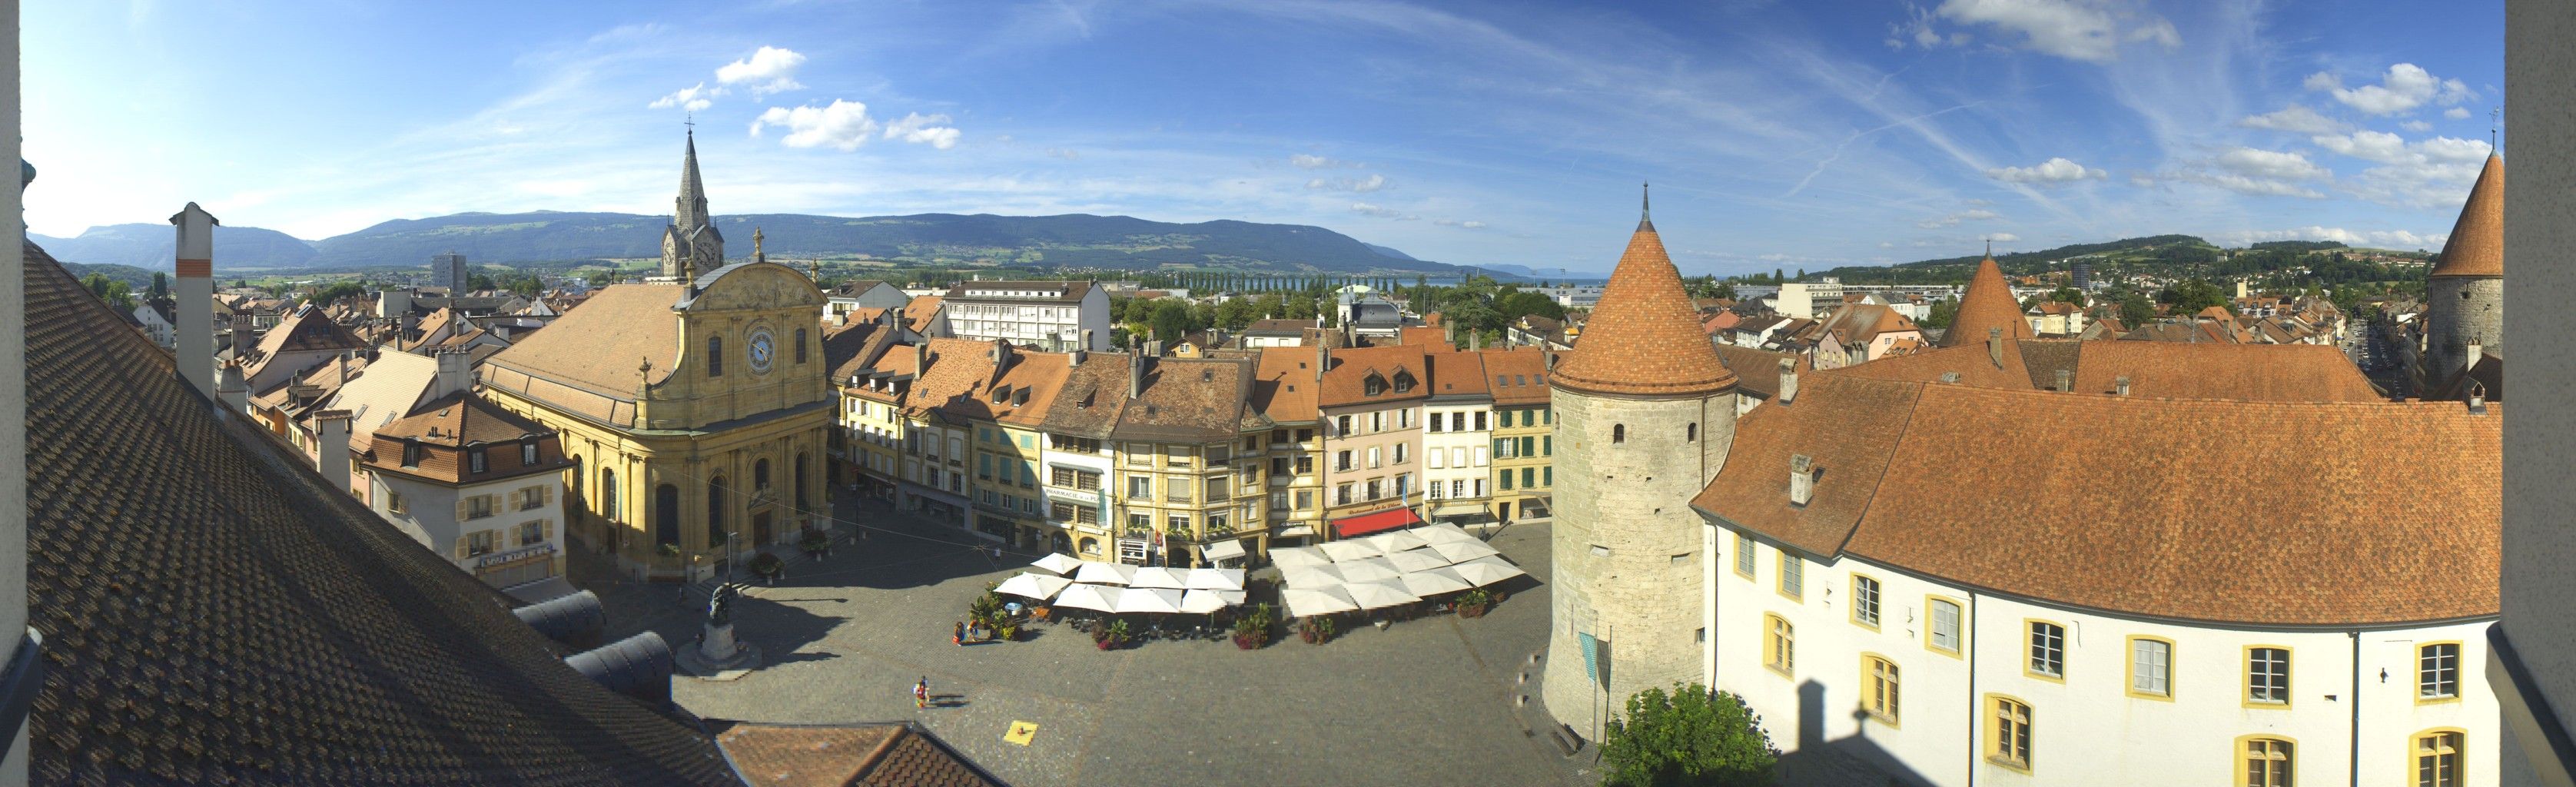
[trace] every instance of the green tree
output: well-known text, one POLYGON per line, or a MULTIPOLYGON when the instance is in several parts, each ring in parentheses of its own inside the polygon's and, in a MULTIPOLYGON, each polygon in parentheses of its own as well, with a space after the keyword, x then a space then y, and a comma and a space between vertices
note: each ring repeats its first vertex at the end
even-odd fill
POLYGON ((1216 321, 1219 326, 1230 332, 1240 331, 1258 317, 1258 310, 1251 298, 1236 296, 1219 305, 1216 310, 1216 321))
POLYGON ((1948 328, 1955 319, 1959 306, 1955 299, 1942 299, 1932 302, 1924 319, 1917 322, 1920 326, 1928 328, 1948 328))
POLYGON ((92 273, 82 280, 83 284, 104 302, 122 311, 131 312, 135 306, 130 285, 122 280, 111 278, 99 273, 92 273))
POLYGON ((2142 293, 2131 291, 2124 294, 2118 301, 2122 320, 2128 327, 2133 328, 2152 322, 2155 318, 2154 304, 2142 293))
POLYGON ((326 306, 343 298, 358 296, 365 294, 365 286, 363 282, 346 279, 324 287, 309 297, 307 302, 326 306))
POLYGON ((169 291, 168 284, 168 274, 155 271, 149 293, 151 298, 158 299, 167 295, 169 291))
POLYGON ((2076 304, 2080 306, 2086 302, 2083 292, 2073 287, 2062 287, 2050 293, 2048 297, 2050 301, 2076 304))
POLYGON ((2158 294, 2157 301, 2172 305, 2172 311, 2179 314, 2195 313, 2212 306, 2229 306, 2228 298, 2218 286, 2205 280, 2193 279, 2176 283, 2158 294))
POLYGON ((1161 341, 1176 341, 1190 330, 1190 308, 1177 298, 1166 298, 1155 301, 1148 321, 1153 339, 1161 341))
POLYGON ((610 271, 601 270, 591 273, 588 278, 588 283, 595 288, 608 286, 614 282, 614 278, 610 271))
POLYGON ((1286 301, 1280 293, 1273 291, 1264 294, 1257 299, 1254 307, 1259 319, 1275 319, 1285 316, 1286 308, 1286 301))
POLYGON ((476 273, 469 275, 467 290, 472 291, 483 291, 497 289, 492 278, 485 274, 476 273))
POLYGON ((1653 687, 1628 698, 1624 715, 1609 722, 1601 747, 1604 787, 1751 787, 1770 784, 1779 752, 1772 747, 1759 719, 1740 697, 1695 684, 1676 685, 1671 693, 1653 687))

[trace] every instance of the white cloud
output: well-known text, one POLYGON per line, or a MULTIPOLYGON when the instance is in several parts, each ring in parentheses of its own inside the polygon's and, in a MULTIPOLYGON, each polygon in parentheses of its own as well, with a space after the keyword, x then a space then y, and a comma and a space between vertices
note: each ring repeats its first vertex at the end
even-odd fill
POLYGON ((762 46, 747 58, 730 63, 717 69, 716 74, 719 83, 723 85, 746 85, 754 98, 768 94, 803 88, 794 78, 795 70, 808 59, 804 54, 777 47, 762 46))
POLYGON ((1335 159, 1322 156, 1303 154, 1295 154, 1290 157, 1290 163, 1294 166, 1304 169, 1366 168, 1366 163, 1335 159))
POLYGON ((1365 202, 1353 202, 1350 207, 1350 211, 1360 214, 1403 221, 1419 220, 1419 216, 1365 202))
POLYGON ((2447 104, 2455 104, 2475 98, 2477 94, 2458 79, 2438 79, 2422 68, 2411 63, 2398 63, 2390 67, 2379 84, 2347 88, 2339 76, 2328 72, 2318 72, 2305 79, 2302 85, 2311 90, 2327 92, 2338 101, 2368 114, 2388 115, 2406 112, 2431 101, 2447 104))
POLYGON ((751 124, 750 134, 759 136, 766 125, 788 128, 789 132, 781 141, 787 146, 800 148, 828 146, 845 151, 853 151, 862 146, 878 128, 878 124, 867 116, 867 108, 863 103, 837 99, 826 107, 802 106, 794 108, 770 107, 751 124))
POLYGON ((2331 180, 2333 172, 2307 159, 2304 154, 2239 147, 2231 149, 2211 159, 2189 162, 2179 171, 2163 174, 2163 179, 2197 183, 2248 195, 2323 198, 2325 194, 2299 182, 2314 180, 2331 180))
POLYGON ((2451 205, 2462 199, 2491 149, 2485 141, 2439 137, 2408 143, 2395 133, 2359 131, 2352 134, 2312 137, 2312 141, 2326 150, 2382 164, 2363 171, 2350 189, 2365 198, 2384 203, 2418 207, 2451 205))
POLYGON ((2022 47, 2063 58, 2103 63, 2117 59, 2121 42, 2150 42, 2171 49, 2181 46, 2181 38, 2169 21, 2155 15, 2127 9, 2114 9, 2109 2, 2078 0, 1947 0, 1936 10, 1940 17, 1967 24, 1986 24, 2023 36, 2022 47), (2122 29, 2124 21, 2134 23, 2122 29))
POLYGON ((1481 229, 1487 226, 1483 221, 1461 221, 1449 219, 1437 219, 1433 221, 1435 225, 1468 229, 1481 229))
POLYGON ((2012 183, 2057 183, 2091 179, 2102 179, 2107 177, 2107 173, 2100 169, 2087 168, 2062 157, 2054 157, 2040 164, 2028 167, 2013 167, 1991 168, 1984 171, 1991 178, 2012 183))
POLYGON ((1990 220, 2000 218, 1999 214, 1983 209, 1973 209, 1947 215, 1939 219, 1918 221, 1915 226, 1927 229, 1957 225, 1963 221, 1980 220, 1990 220))
POLYGON ((2320 147, 2335 153, 2378 162, 2392 162, 2406 156, 2406 144, 2402 137, 2392 133, 2363 130, 2347 135, 2328 135, 2312 137, 2312 141, 2320 147))
POLYGON ((690 112, 702 111, 711 106, 711 98, 726 93, 722 87, 710 89, 701 82, 689 88, 685 88, 662 97, 649 104, 648 108, 660 109, 678 107, 690 112))
POLYGON ((908 113, 905 117, 886 125, 883 138, 891 140, 899 139, 906 142, 928 144, 937 149, 951 149, 957 142, 961 132, 957 128, 944 125, 950 122, 949 116, 942 114, 924 116, 917 113, 908 113))
POLYGON ((2470 117, 2470 113, 2465 107, 2453 107, 2443 111, 2443 116, 2450 119, 2466 119, 2470 117))
POLYGON ((1985 240, 1996 242, 2013 242, 2021 240, 2020 236, 2010 233, 1997 233, 1985 236, 1985 240))
POLYGON ((1382 189, 1388 185, 1388 181, 1383 175, 1373 174, 1364 179, 1342 178, 1330 179, 1318 178, 1309 180, 1304 186, 1308 189, 1345 191, 1361 193, 1375 192, 1382 189))
POLYGON ((2337 133, 2345 129, 2345 124, 2326 117, 2303 105, 2294 103, 2280 110, 2270 113, 2248 116, 2237 121, 2239 126, 2309 134, 2337 133))
POLYGON ((2428 122, 2417 120, 2410 120, 2399 123, 2399 127, 2405 130, 2415 132, 2422 132, 2431 131, 2432 125, 2428 122))
POLYGON ((1077 160, 1081 158, 1080 153, 1074 149, 1064 148, 1049 148, 1044 150, 1045 154, 1051 157, 1068 160, 1077 160))
POLYGON ((2356 231, 2338 227, 2312 226, 2282 230, 2255 230, 2209 233, 2207 237, 2225 246, 2239 247, 2258 242, 2293 240, 2337 241, 2352 246, 2403 249, 2414 248, 2437 249, 2447 238, 2447 233, 2420 234, 2403 230, 2356 231))
POLYGON ((2308 160, 2304 154, 2239 147, 2221 154, 2215 161, 2217 165, 2240 174, 2257 177, 2296 180, 2331 178, 2332 172, 2308 160))

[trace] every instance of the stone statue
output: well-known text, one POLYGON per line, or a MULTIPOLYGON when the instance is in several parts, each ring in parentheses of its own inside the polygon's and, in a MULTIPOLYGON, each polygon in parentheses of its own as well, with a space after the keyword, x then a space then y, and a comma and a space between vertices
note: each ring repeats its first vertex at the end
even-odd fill
POLYGON ((714 627, 721 627, 730 625, 730 607, 738 590, 730 583, 720 583, 711 594, 708 610, 707 625, 714 627))

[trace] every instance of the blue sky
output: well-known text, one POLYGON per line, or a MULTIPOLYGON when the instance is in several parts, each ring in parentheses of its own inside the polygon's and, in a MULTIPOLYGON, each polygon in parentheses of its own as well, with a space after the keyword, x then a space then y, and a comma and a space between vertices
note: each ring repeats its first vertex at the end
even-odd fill
POLYGON ((1602 4, 1334 2, 1054 2, 184 3, 35 3, 24 15, 25 151, 43 174, 27 197, 31 230, 66 236, 91 225, 158 220, 194 199, 227 222, 320 238, 395 218, 544 209, 668 213, 676 184, 683 115, 692 106, 713 209, 719 213, 1104 213, 1173 221, 1224 219, 1316 224, 1442 262, 1604 270, 1614 263, 1637 211, 1637 184, 1653 181, 1656 222, 1685 273, 1901 261, 1974 252, 1985 237, 2010 250, 2178 231, 2229 244, 2293 238, 2437 249, 2486 151, 2491 110, 2501 102, 2502 3, 1976 0, 1602 4))

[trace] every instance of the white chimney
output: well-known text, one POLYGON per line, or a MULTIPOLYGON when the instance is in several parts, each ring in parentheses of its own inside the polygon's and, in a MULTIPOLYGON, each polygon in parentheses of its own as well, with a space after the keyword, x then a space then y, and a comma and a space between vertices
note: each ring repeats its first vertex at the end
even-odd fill
POLYGON ((2481 344, 2472 343, 2466 346, 2462 371, 2472 370, 2483 359, 2483 348, 2481 344))
POLYGON ((210 396, 214 393, 212 297, 211 256, 213 227, 220 222, 192 201, 169 221, 176 226, 176 280, 173 285, 174 317, 177 322, 175 351, 182 376, 201 395, 210 396))
POLYGON ((1791 456, 1790 500, 1793 505, 1804 506, 1811 500, 1813 481, 1813 460, 1809 457, 1802 454, 1791 456))
POLYGON ((380 318, 391 318, 408 313, 411 307, 412 291, 408 289, 401 289, 389 287, 379 292, 377 315, 380 318))
POLYGON ((434 357, 437 367, 434 379, 433 390, 424 394, 424 399, 433 399, 470 390, 472 382, 470 366, 470 356, 460 348, 456 350, 439 352, 434 357))
POLYGON ((316 470, 336 488, 344 491, 353 490, 351 475, 351 410, 327 410, 314 413, 316 428, 316 470))
POLYGON ((2055 373, 2056 382, 2054 389, 2059 392, 2071 392, 2072 388, 2071 379, 2071 370, 2065 369, 2058 369, 2055 373))
POLYGON ((2115 387, 2116 395, 2123 396, 2128 396, 2131 392, 2131 378, 2124 375, 2116 378, 2115 383, 2115 387))
POLYGON ((1777 399, 1778 403, 1785 406, 1791 404, 1797 393, 1798 383, 1795 359, 1783 358, 1778 361, 1779 373, 1779 389, 1777 399))
POLYGON ((1998 327, 1988 327, 1987 343, 1991 361, 1998 369, 2003 367, 2002 335, 2003 329, 1998 327))
POLYGON ((220 371, 216 388, 216 399, 223 408, 236 415, 248 413, 248 396, 247 387, 243 377, 241 364, 237 361, 225 364, 220 371))

